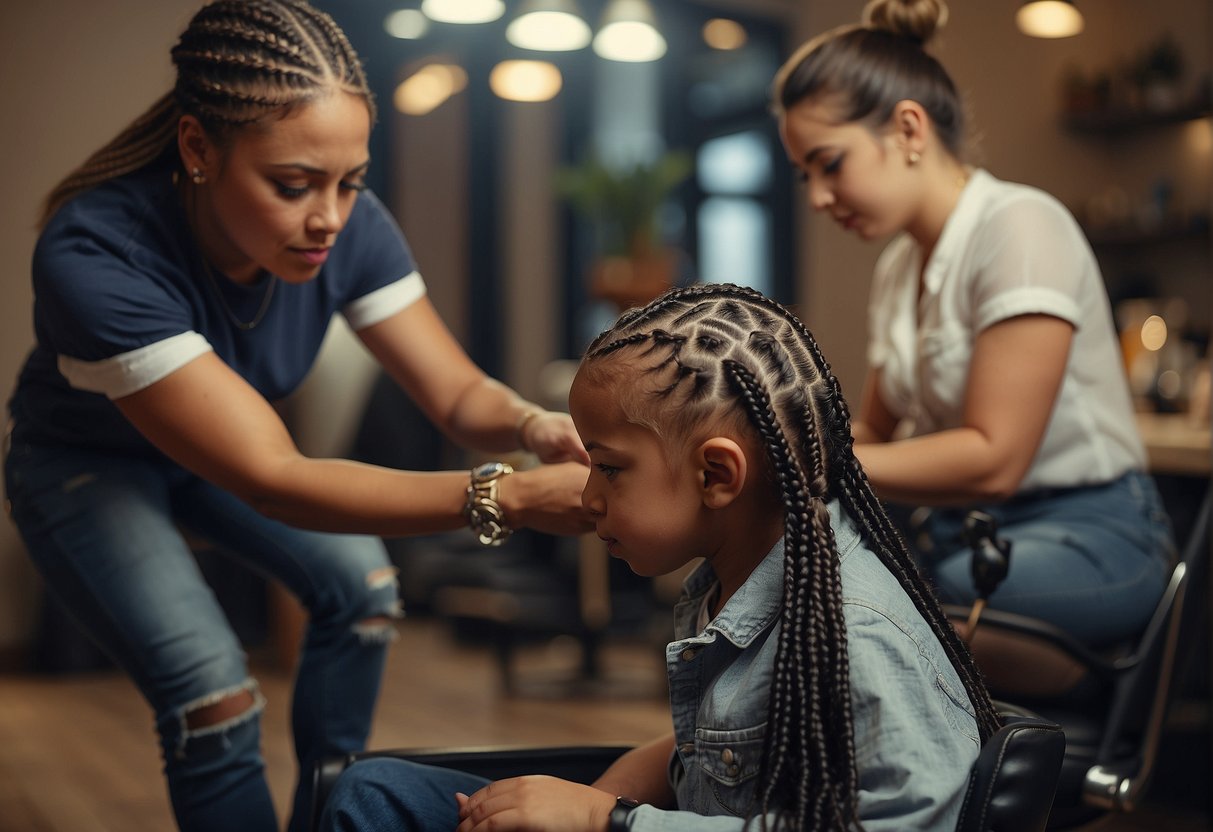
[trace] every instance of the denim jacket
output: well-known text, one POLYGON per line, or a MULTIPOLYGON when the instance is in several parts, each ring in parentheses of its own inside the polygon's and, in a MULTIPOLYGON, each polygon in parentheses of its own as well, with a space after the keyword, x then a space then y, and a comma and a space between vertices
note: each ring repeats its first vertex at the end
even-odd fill
MULTIPOLYGON (((868 832, 954 829, 980 741, 974 712, 961 681, 934 634, 895 579, 864 544, 854 523, 833 500, 828 506, 840 556, 859 786, 857 815, 868 832)), ((694 626, 705 595, 713 589, 716 576, 706 562, 687 579, 675 611, 675 635, 666 652, 675 743, 669 770, 679 809, 671 812, 643 804, 628 815, 629 829, 680 832, 723 832, 742 829, 755 801, 767 719, 768 697, 782 607, 783 542, 779 542, 701 633, 694 626)))

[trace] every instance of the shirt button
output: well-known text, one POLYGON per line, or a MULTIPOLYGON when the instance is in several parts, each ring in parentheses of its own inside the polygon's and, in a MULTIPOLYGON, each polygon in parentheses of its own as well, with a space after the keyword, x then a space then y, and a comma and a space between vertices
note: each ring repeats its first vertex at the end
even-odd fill
POLYGON ((731 749, 725 748, 722 753, 721 756, 722 761, 727 765, 733 763, 734 759, 734 754, 731 749))
POLYGON ((690 661, 694 659, 696 655, 696 650, 693 648, 687 648, 682 651, 681 656, 682 661, 690 661))
POLYGON ((734 776, 738 775, 740 770, 738 765, 730 765, 727 770, 727 772, 730 776, 734 776))

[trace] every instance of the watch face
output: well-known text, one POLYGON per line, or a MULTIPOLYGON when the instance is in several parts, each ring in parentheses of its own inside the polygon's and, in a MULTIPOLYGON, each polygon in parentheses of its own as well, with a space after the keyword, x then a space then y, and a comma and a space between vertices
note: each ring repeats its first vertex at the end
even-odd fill
POLYGON ((487 462, 476 467, 473 472, 476 479, 481 480, 489 479, 504 472, 505 465, 500 462, 487 462))

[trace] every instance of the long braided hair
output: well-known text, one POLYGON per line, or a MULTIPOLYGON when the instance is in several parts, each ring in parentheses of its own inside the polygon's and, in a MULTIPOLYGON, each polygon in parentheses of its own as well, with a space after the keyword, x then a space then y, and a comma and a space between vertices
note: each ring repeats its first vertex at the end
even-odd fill
POLYGON ((374 120, 374 103, 361 62, 347 38, 330 16, 301 0, 216 0, 199 9, 170 53, 177 72, 175 87, 55 186, 47 196, 38 222, 41 229, 64 203, 84 191, 170 156, 176 157, 177 126, 182 115, 194 115, 214 141, 224 142, 235 130, 285 116, 310 101, 336 89, 363 97, 374 120))
POLYGON ((867 543, 898 581, 940 640, 974 704, 983 743, 1000 723, 974 662, 921 575, 853 453, 849 412, 837 381, 810 332, 792 313, 755 290, 717 283, 671 290, 646 306, 629 311, 590 344, 581 366, 590 379, 626 374, 634 383, 619 385, 620 404, 628 418, 661 431, 672 440, 689 435, 696 424, 717 424, 731 417, 749 425, 765 451, 767 466, 784 507, 785 551, 782 623, 771 685, 759 800, 753 809, 764 815, 778 809, 779 825, 794 829, 840 830, 856 828, 857 775, 839 558, 825 502, 835 498, 855 518, 867 543))

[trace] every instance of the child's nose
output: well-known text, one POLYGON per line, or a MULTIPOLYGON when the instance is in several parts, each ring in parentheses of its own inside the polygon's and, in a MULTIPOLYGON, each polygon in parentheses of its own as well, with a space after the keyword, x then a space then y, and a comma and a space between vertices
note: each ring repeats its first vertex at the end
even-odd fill
POLYGON ((587 485, 582 494, 582 504, 584 509, 592 515, 599 516, 605 513, 605 504, 601 497, 592 491, 591 487, 587 485))

